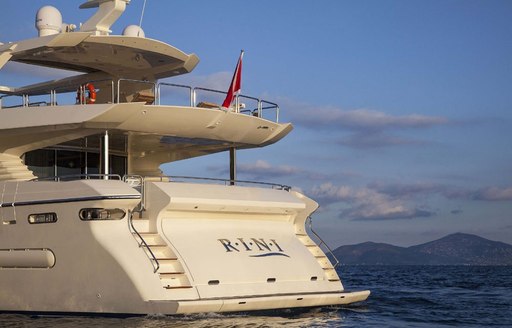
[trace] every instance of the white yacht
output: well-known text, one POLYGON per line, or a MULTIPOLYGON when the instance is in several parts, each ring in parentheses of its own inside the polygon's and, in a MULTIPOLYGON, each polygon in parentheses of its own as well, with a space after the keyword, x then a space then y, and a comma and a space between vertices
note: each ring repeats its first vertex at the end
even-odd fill
POLYGON ((0 69, 9 61, 77 72, 69 77, 20 87, 0 85, 0 311, 48 313, 136 314, 172 314, 245 311, 348 304, 365 300, 370 291, 346 291, 336 271, 337 262, 328 248, 308 226, 309 216, 319 207, 315 201, 285 185, 236 181, 234 150, 261 147, 277 142, 292 130, 291 123, 279 123, 279 108, 276 104, 253 97, 238 95, 231 106, 216 105, 226 92, 162 82, 158 80, 191 72, 200 61, 195 54, 187 54, 163 42, 147 38, 139 27, 131 26, 121 35, 112 35, 110 27, 123 12, 130 0, 88 0, 79 8, 97 10, 81 27, 62 23, 61 13, 55 7, 45 6, 36 15, 37 35, 31 39, 0 44, 0 69), (159 167, 165 163, 217 153, 230 152, 231 177, 223 180, 164 176, 159 167))

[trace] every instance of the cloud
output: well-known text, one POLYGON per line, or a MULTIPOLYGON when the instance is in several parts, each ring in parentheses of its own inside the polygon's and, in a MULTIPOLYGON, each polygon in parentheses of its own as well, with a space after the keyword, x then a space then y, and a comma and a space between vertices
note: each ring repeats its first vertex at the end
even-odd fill
MULTIPOLYGON (((383 183, 373 183, 363 187, 354 187, 345 185, 337 186, 329 182, 313 187, 309 194, 325 206, 340 204, 343 208, 339 217, 355 220, 388 220, 422 218, 434 216, 437 212, 427 209, 429 206, 419 206, 413 204, 420 201, 422 202, 431 197, 440 196, 450 199, 454 199, 486 201, 512 201, 512 187, 505 188, 495 187, 490 187, 478 189, 465 189, 447 185, 424 182, 409 184, 383 183)), ((463 209, 454 209, 449 212, 455 216, 464 213, 463 209)))
POLYGON ((426 218, 435 215, 435 212, 433 212, 416 208, 414 209, 409 209, 401 207, 392 209, 391 211, 382 211, 376 210, 367 206, 361 206, 348 210, 344 211, 340 214, 340 218, 351 217, 355 220, 394 220, 403 219, 426 218))
POLYGON ((426 182, 420 182, 408 184, 390 183, 375 182, 368 185, 368 187, 376 191, 387 195, 393 198, 406 198, 423 197, 435 195, 439 195, 449 199, 475 200, 484 201, 512 201, 512 187, 498 187, 494 186, 476 189, 472 188, 463 188, 455 186, 426 182))
MULTIPOLYGON (((275 166, 263 160, 258 160, 252 163, 237 163, 237 172, 238 176, 245 176, 247 180, 262 181, 268 181, 275 180, 275 178, 297 175, 301 175, 303 177, 313 177, 320 178, 319 174, 311 172, 308 172, 298 167, 287 165, 283 165, 275 166)), ((228 174, 228 169, 224 166, 211 166, 207 168, 212 171, 218 172, 224 174, 228 174)))
MULTIPOLYGON (((282 97, 272 97, 267 94, 260 98, 274 98, 284 108, 288 108, 283 114, 293 123, 311 129, 331 129, 337 132, 348 131, 352 134, 338 140, 338 144, 345 146, 360 149, 378 148, 390 146, 416 145, 426 143, 423 141, 393 135, 390 131, 409 129, 424 129, 449 123, 447 119, 442 117, 414 114, 398 116, 387 114, 381 111, 366 109, 360 109, 346 110, 332 106, 317 107, 307 104, 301 103, 282 97)), ((173 78, 172 83, 182 84, 216 90, 227 90, 233 73, 225 71, 202 76, 192 75, 184 75, 173 78)), ((217 102, 222 101, 223 95, 202 90, 197 90, 197 101, 204 101, 217 102)), ((170 90, 162 87, 162 96, 168 95, 170 90)), ((182 91, 184 95, 188 90, 176 90, 172 92, 182 91)))
POLYGON ((410 208, 398 200, 372 189, 366 187, 356 188, 349 186, 336 186, 331 183, 326 183, 315 187, 311 190, 311 195, 325 205, 336 203, 342 203, 348 207, 342 210, 340 217, 356 220, 384 220, 409 219, 432 216, 436 214, 430 211, 418 208, 410 208))
POLYGON ((342 128, 358 131, 381 131, 389 129, 408 129, 427 128, 448 123, 448 119, 441 117, 420 115, 418 114, 413 114, 402 116, 395 116, 387 114, 383 112, 369 109, 362 109, 344 110, 340 108, 330 106, 324 107, 314 107, 310 105, 288 103, 287 107, 293 108, 289 115, 295 123, 311 128, 329 127, 342 128))
POLYGON ((454 193, 453 188, 445 185, 428 182, 419 182, 407 184, 397 183, 390 183, 374 182, 370 184, 369 183, 368 187, 380 193, 386 194, 390 197, 395 198, 413 198, 421 196, 436 194, 447 194, 454 193))
POLYGON ((384 134, 380 131, 371 131, 367 133, 357 132, 352 134, 347 137, 341 139, 338 143, 345 146, 358 149, 379 148, 388 146, 392 146, 413 145, 423 144, 424 142, 384 134))
POLYGON ((487 201, 491 202, 504 201, 512 201, 512 187, 501 187, 491 186, 477 189, 465 188, 459 188, 451 187, 453 188, 446 187, 442 194, 444 196, 449 199, 459 199, 468 200, 487 201))
POLYGON ((512 201, 512 187, 505 188, 495 187, 487 187, 489 188, 484 188, 477 191, 473 193, 473 200, 494 201, 512 201))
POLYGON ((267 162, 263 160, 258 160, 254 163, 238 164, 237 171, 244 174, 251 175, 256 177, 260 176, 273 177, 288 176, 302 173, 302 170, 296 167, 290 166, 289 165, 273 166, 267 162))
MULTIPOLYGON (((332 179, 341 179, 345 180, 352 179, 355 177, 359 177, 359 174, 352 172, 345 172, 341 171, 337 172, 322 173, 317 171, 310 170, 299 167, 288 165, 274 165, 264 160, 258 160, 251 163, 239 163, 237 166, 237 171, 240 176, 245 176, 245 179, 257 181, 266 181, 277 180, 284 177, 300 177, 301 181, 312 181, 316 182, 320 181, 324 181, 332 179)), ((226 174, 229 171, 224 167, 211 167, 208 169, 226 174)), ((297 186, 293 188, 297 191, 297 186)))
POLYGON ((300 103, 286 98, 277 99, 283 108, 289 108, 282 115, 296 125, 317 131, 327 131, 337 133, 349 132, 349 135, 339 139, 338 143, 352 148, 363 149, 369 149, 396 146, 426 144, 426 142, 409 137, 397 136, 397 132, 411 130, 426 129, 451 123, 444 117, 415 114, 403 115, 392 115, 381 111, 363 108, 348 110, 333 106, 324 106, 316 107, 308 104, 300 103))
MULTIPOLYGON (((463 188, 441 184, 426 182, 421 182, 408 184, 373 182, 364 187, 354 187, 345 185, 337 186, 329 182, 314 187, 309 194, 324 206, 328 206, 337 203, 346 207, 341 212, 340 217, 358 220, 379 220, 408 219, 426 217, 431 217, 437 213, 427 209, 423 206, 413 205, 417 202, 422 202, 433 197, 441 196, 449 200, 458 199, 470 201, 512 201, 512 187, 490 187, 477 189, 463 188)), ((455 216, 464 213, 463 209, 454 209, 449 212, 455 216)))

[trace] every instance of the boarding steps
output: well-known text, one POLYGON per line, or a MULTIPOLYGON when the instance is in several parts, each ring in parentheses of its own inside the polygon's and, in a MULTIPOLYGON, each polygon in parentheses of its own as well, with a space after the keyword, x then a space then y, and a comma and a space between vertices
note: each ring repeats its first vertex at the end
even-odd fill
POLYGON ((161 281, 163 288, 170 290, 192 288, 191 284, 181 262, 173 251, 162 238, 159 233, 151 229, 151 225, 148 219, 132 219, 133 226, 137 232, 133 231, 131 232, 139 244, 139 246, 145 248, 146 253, 153 263, 161 281))
POLYGON ((321 267, 324 271, 325 276, 327 280, 332 282, 341 281, 335 269, 331 263, 329 259, 319 246, 310 238, 308 234, 302 233, 296 233, 297 238, 301 241, 312 254, 318 262, 321 267))
POLYGON ((35 177, 25 164, 24 165, 21 159, 17 156, 10 155, 6 154, 0 154, 0 181, 11 180, 30 180, 35 178, 35 177))

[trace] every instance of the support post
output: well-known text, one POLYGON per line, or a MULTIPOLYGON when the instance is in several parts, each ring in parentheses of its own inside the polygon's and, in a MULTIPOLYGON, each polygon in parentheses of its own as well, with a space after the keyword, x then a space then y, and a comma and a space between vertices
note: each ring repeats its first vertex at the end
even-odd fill
POLYGON ((109 167, 109 137, 108 130, 106 130, 104 135, 102 139, 102 156, 101 161, 103 170, 103 174, 105 174, 104 179, 108 181, 109 167))
POLYGON ((235 185, 236 175, 236 151, 235 147, 231 147, 229 151, 230 157, 230 185, 235 185))

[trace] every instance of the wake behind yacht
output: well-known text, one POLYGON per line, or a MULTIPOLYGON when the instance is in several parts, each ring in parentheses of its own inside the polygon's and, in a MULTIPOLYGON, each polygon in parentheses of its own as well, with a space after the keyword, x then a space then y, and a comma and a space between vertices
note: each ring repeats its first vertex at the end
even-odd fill
POLYGON ((277 142, 292 130, 292 124, 279 122, 278 104, 239 94, 229 106, 216 105, 225 92, 158 81, 191 72, 200 61, 195 54, 187 54, 166 43, 145 37, 141 27, 129 26, 122 35, 111 35, 110 27, 124 11, 130 0, 89 0, 79 7, 96 9, 96 13, 78 29, 73 24, 63 24, 60 12, 55 7, 45 6, 36 15, 39 37, 0 45, 0 69, 9 61, 71 71, 78 73, 61 79, 20 87, 0 86, 0 311, 58 313, 166 314, 243 311, 347 304, 365 300, 370 291, 346 292, 336 272, 337 261, 314 232, 306 227, 318 203, 285 185, 237 181, 235 174, 235 150, 262 147, 277 142), (159 167, 165 163, 218 153, 231 152, 231 177, 225 180, 165 176, 159 167))

